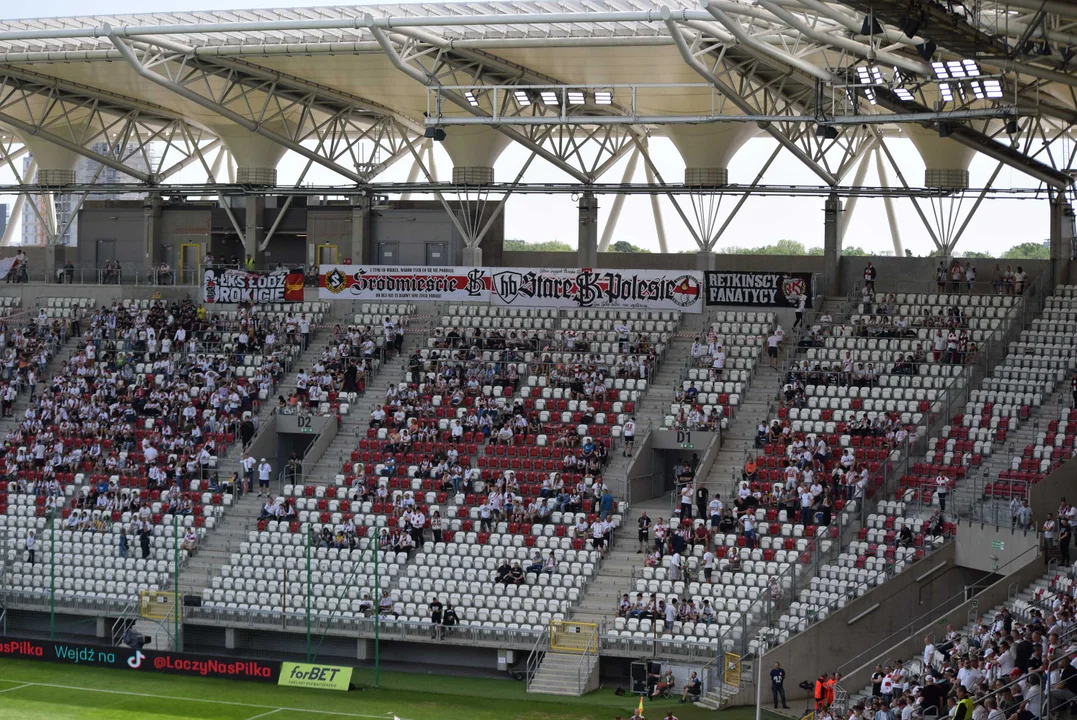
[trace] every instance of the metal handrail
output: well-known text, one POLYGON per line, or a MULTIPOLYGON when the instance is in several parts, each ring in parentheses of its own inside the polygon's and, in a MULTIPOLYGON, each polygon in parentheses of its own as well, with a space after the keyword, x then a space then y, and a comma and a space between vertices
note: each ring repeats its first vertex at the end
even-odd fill
POLYGON ((545 627, 537 637, 529 653, 525 669, 525 687, 530 688, 536 674, 543 658, 548 650, 549 642, 549 628, 545 627), (540 649, 540 645, 545 647, 540 649))
MULTIPOLYGON (((889 648, 906 638, 910 638, 931 621, 924 621, 936 613, 928 611, 891 633, 884 639, 857 654, 838 668, 837 673, 866 664, 860 659, 866 657, 875 657, 874 653, 882 646, 889 648)), ((966 586, 959 592, 935 604, 936 608, 944 605, 956 599, 963 598, 962 602, 972 598, 967 597, 968 590, 978 588, 984 589, 991 587, 994 583, 981 580, 969 586, 966 586)), ((1039 554, 1039 545, 1029 548, 994 571, 992 575, 997 574, 1004 568, 1018 562, 1022 558, 1030 552, 1034 551, 1039 554)))
POLYGON ((589 636, 583 653, 577 665, 577 672, 578 694, 583 695, 588 680, 590 676, 592 659, 597 655, 598 647, 598 627, 596 626, 591 632, 589 636))

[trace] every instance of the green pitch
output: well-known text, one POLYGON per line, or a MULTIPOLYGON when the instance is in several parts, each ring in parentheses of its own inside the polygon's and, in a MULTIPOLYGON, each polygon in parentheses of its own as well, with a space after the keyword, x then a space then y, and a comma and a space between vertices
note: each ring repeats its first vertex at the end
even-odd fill
MULTIPOLYGON (((0 660, 0 718, 24 720, 148 720, 185 718, 215 720, 344 720, 348 718, 390 720, 395 716, 403 720, 610 720, 631 717, 639 699, 633 696, 616 696, 612 690, 601 690, 582 698, 558 698, 528 695, 521 681, 468 679, 445 676, 382 672, 379 688, 341 693, 218 680, 128 673, 120 670, 63 666, 42 662, 0 660)), ((715 713, 669 700, 645 703, 647 720, 662 720, 671 707, 679 720, 753 720, 755 711, 745 708, 715 713)), ((357 671, 354 682, 361 686, 372 682, 372 673, 357 671)))

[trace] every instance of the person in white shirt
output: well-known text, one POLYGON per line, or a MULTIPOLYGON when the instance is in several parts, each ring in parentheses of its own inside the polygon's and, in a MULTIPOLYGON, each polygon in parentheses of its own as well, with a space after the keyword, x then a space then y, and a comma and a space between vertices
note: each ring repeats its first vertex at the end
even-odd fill
POLYGON ((803 321, 807 298, 807 295, 802 294, 797 297, 797 303, 795 313, 795 321, 792 327, 794 329, 803 324, 803 321))
POLYGON ((634 450, 634 441, 636 430, 636 426, 634 418, 630 417, 625 423, 623 427, 623 438, 625 445, 623 452, 623 457, 632 457, 634 450))
POLYGON ((259 489, 259 496, 265 495, 267 498, 269 495, 269 483, 272 470, 271 465, 267 462, 265 458, 261 458, 260 462, 257 469, 258 473, 259 489))
POLYGON ((781 340, 781 337, 776 331, 767 338, 767 352, 771 362, 771 366, 776 370, 778 366, 778 351, 781 340))
POLYGON ((683 557, 678 553, 675 552, 670 554, 669 561, 670 579, 673 581, 677 581, 681 580, 681 571, 683 563, 683 557))
POLYGON ((703 569, 704 579, 708 584, 713 582, 712 576, 714 567, 715 557, 713 553, 708 549, 703 556, 703 569))

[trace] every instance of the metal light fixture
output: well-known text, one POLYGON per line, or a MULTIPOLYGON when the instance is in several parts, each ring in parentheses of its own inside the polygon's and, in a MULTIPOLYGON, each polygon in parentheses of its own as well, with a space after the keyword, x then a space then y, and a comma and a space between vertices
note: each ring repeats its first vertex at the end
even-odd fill
POLYGON ((568 103, 571 105, 583 105, 586 101, 585 93, 581 90, 568 90, 567 93, 568 103))
POLYGON ((513 94, 516 101, 518 105, 523 106, 528 106, 531 104, 531 100, 528 94, 525 90, 515 90, 513 94))
POLYGON ((472 91, 468 90, 463 93, 469 104, 473 107, 478 107, 479 103, 472 91))
POLYGON ((557 93, 551 90, 543 90, 540 94, 542 102, 546 105, 555 105, 559 104, 559 101, 557 93))
POLYGON ((899 98, 897 99, 907 102, 911 102, 915 100, 915 96, 907 88, 898 87, 893 90, 894 94, 899 98))
POLYGON ((594 93, 595 104, 600 105, 612 105, 613 92, 609 90, 596 90, 594 93))

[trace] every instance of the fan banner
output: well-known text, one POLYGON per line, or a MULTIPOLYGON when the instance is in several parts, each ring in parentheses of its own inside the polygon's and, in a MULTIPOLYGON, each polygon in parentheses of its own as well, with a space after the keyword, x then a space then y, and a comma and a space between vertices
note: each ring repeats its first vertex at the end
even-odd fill
POLYGON ((604 309, 675 310, 688 313, 702 313, 703 278, 700 272, 648 270, 569 269, 433 267, 429 268, 412 267, 322 265, 320 271, 320 299, 404 301, 415 300, 486 302, 500 306, 578 309, 604 309))
POLYGON ((202 283, 203 289, 203 303, 208 304, 256 304, 302 302, 304 298, 304 275, 301 269, 294 270, 280 269, 268 274, 249 272, 233 268, 211 267, 205 270, 202 283))
POLYGON ((805 297, 806 307, 812 307, 812 273, 738 272, 707 271, 706 276, 706 305, 711 306, 737 305, 780 308, 785 307, 797 307, 801 296, 805 297))

